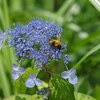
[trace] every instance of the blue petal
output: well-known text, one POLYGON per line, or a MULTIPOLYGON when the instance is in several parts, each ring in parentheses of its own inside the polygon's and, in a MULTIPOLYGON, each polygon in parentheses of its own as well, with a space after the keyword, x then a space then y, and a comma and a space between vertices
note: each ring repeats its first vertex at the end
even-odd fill
POLYGON ((42 85, 42 81, 41 80, 37 78, 35 81, 35 84, 38 86, 42 85))
POLYGON ((15 80, 19 78, 19 73, 17 71, 13 70, 12 73, 12 78, 15 80))
POLYGON ((34 80, 36 79, 36 75, 32 73, 30 73, 30 78, 34 80))
POLYGON ((22 67, 19 67, 18 71, 20 74, 24 74, 26 70, 22 67))
POLYGON ((31 88, 35 86, 35 82, 30 78, 29 77, 26 81, 25 85, 27 86, 25 87, 31 88))
POLYGON ((75 68, 71 68, 69 71, 70 75, 75 75, 76 71, 76 69, 75 68))
POLYGON ((68 78, 68 79, 71 84, 75 85, 78 81, 78 79, 76 75, 73 75, 68 78))
POLYGON ((67 71, 65 71, 61 73, 61 76, 65 79, 69 78, 69 72, 67 71))
POLYGON ((12 65, 13 70, 14 70, 18 71, 19 67, 15 64, 12 65))

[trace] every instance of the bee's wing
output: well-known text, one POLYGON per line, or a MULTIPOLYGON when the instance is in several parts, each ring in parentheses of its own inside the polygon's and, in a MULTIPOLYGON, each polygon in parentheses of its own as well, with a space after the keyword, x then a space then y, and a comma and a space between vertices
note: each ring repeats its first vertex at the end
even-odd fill
POLYGON ((61 34, 57 34, 57 40, 59 40, 60 42, 61 38, 61 34))

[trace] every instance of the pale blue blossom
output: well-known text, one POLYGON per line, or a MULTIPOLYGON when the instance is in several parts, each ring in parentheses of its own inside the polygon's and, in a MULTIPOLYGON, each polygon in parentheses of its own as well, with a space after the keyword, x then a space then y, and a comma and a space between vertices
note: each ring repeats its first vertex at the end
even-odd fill
POLYGON ((78 82, 78 79, 76 75, 75 75, 76 73, 76 69, 75 68, 71 68, 70 70, 62 72, 61 76, 65 79, 68 79, 69 82, 74 85, 78 82))
POLYGON ((26 70, 22 67, 20 67, 15 64, 13 64, 12 67, 13 68, 12 73, 12 78, 15 80, 19 78, 20 74, 24 74, 26 70))
POLYGON ((40 79, 36 78, 36 75, 32 73, 30 73, 30 77, 26 80, 26 84, 25 82, 26 87, 31 88, 33 88, 35 85, 38 86, 42 85, 42 81, 40 79))

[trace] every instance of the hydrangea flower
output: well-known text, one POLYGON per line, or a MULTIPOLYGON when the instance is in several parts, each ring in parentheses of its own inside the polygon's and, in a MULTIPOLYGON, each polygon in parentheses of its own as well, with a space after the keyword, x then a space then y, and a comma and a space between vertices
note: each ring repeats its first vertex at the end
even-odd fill
MULTIPOLYGON (((42 20, 44 19, 34 18, 33 20, 26 25, 25 26, 17 24, 14 28, 15 29, 10 29, 6 31, 10 36, 11 38, 9 42, 10 46, 13 46, 15 48, 16 54, 19 58, 20 59, 16 61, 23 61, 25 58, 34 59, 34 66, 38 69, 44 69, 45 71, 46 66, 50 64, 48 63, 53 60, 58 61, 58 60, 62 60, 65 64, 66 65, 71 60, 67 54, 66 53, 67 50, 66 47, 67 46, 62 43, 61 42, 60 47, 58 50, 57 46, 53 45, 50 44, 50 40, 56 40, 60 41, 58 39, 63 31, 63 30, 60 26, 53 22, 42 20)), ((73 68, 67 71, 64 71, 61 75, 64 79, 68 79, 71 84, 76 84, 78 80, 77 76, 75 75, 76 71, 77 70, 73 68)), ((38 76, 30 72, 30 76, 26 81, 25 86, 31 88, 35 86, 35 85, 39 86, 42 85, 42 81, 39 79, 35 77, 38 76)), ((14 80, 15 78, 15 80, 19 78, 20 74, 23 74, 25 71, 25 69, 14 64, 13 63, 13 67, 12 76, 14 80)))
POLYGON ((26 80, 26 85, 25 83, 26 87, 31 88, 35 86, 35 85, 39 86, 42 85, 42 81, 40 79, 36 78, 36 75, 32 73, 30 73, 30 77, 26 80))
POLYGON ((25 69, 16 65, 17 64, 13 64, 12 67, 13 68, 12 72, 12 76, 14 80, 18 79, 20 75, 20 74, 24 74, 25 73, 25 69))
MULTIPOLYGON (((64 53, 64 50, 66 50, 66 46, 62 43, 61 48, 60 50, 55 47, 50 45, 49 41, 51 40, 49 39, 57 39, 57 36, 61 34, 63 31, 63 30, 60 26, 53 22, 47 21, 46 21, 42 19, 34 18, 36 19, 32 19, 34 20, 28 23, 28 24, 24 26, 20 25, 15 26, 15 28, 14 29, 10 29, 6 32, 9 34, 10 34, 11 38, 10 42, 9 42, 11 46, 14 46, 16 51, 16 55, 20 57, 20 59, 30 58, 31 59, 35 59, 35 64, 36 68, 42 67, 43 64, 47 64, 51 61, 54 60, 58 61, 57 60, 61 59, 64 53)), ((63 61, 67 60, 68 63, 68 59, 66 59, 63 61)))
POLYGON ((77 83, 78 79, 76 75, 75 76, 76 72, 76 69, 75 68, 71 68, 70 70, 62 72, 61 76, 65 79, 68 79, 69 82, 74 85, 77 83))

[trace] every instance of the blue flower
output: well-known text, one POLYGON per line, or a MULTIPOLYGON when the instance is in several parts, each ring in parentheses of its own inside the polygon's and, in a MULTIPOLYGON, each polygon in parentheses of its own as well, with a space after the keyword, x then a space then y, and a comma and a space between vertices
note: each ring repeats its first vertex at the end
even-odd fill
POLYGON ((75 76, 76 72, 76 70, 77 69, 73 68, 67 71, 62 72, 61 76, 65 79, 68 79, 69 82, 74 85, 78 82, 78 79, 76 75, 75 76))
MULTIPOLYGON (((10 29, 6 32, 11 36, 11 38, 10 42, 9 42, 11 46, 15 47, 17 57, 18 55, 22 61, 23 60, 26 58, 34 59, 35 60, 35 64, 36 68, 42 67, 43 64, 47 64, 51 61, 54 60, 56 61, 62 58, 63 54, 65 53, 64 50, 66 50, 66 46, 62 44, 60 50, 54 46, 51 46, 49 42, 51 38, 52 39, 55 39, 53 38, 57 39, 57 36, 61 34, 63 31, 63 30, 60 26, 53 22, 42 20, 44 19, 34 18, 36 19, 32 19, 34 20, 28 23, 28 24, 24 26, 20 25, 15 26, 15 28, 14 29, 10 29)), ((65 61, 67 64, 69 60, 67 57, 67 62, 64 59, 64 63, 65 61)))
POLYGON ((68 64, 69 61, 71 61, 71 58, 70 60, 69 55, 64 55, 64 60, 63 60, 65 64, 68 64))
POLYGON ((12 72, 12 76, 14 80, 18 79, 20 75, 20 74, 24 74, 25 73, 25 69, 16 65, 17 64, 13 64, 12 67, 13 68, 12 72))
POLYGON ((31 88, 35 86, 35 85, 39 86, 42 85, 42 81, 40 79, 36 78, 36 75, 32 73, 30 73, 30 77, 26 80, 26 85, 25 83, 26 87, 31 88))

